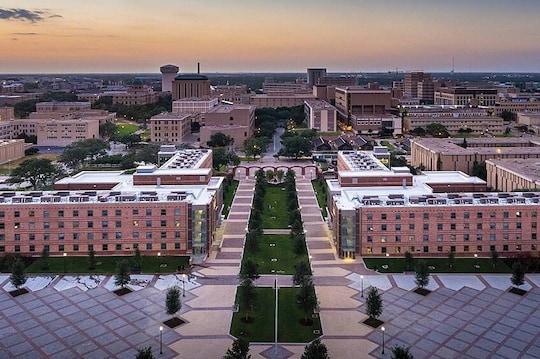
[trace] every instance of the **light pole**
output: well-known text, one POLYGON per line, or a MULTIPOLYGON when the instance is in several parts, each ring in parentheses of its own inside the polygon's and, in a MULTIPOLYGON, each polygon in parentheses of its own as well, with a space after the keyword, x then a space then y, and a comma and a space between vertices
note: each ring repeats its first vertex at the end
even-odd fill
POLYGON ((477 259, 478 257, 478 254, 475 253, 474 256, 475 259, 474 264, 476 270, 478 265, 477 259))
POLYGON ((381 327, 382 335, 382 354, 384 354, 385 350, 385 327, 383 327, 385 326, 381 327))
POLYGON ((185 283, 186 275, 184 274, 181 276, 183 277, 182 280, 182 287, 183 297, 185 297, 185 283))
POLYGON ((66 273, 66 258, 67 254, 65 251, 63 254, 63 272, 66 273))
POLYGON ((364 287, 363 282, 364 276, 362 275, 360 276, 361 280, 361 296, 363 299, 364 295, 364 287))
POLYGON ((161 261, 160 263, 161 252, 159 252, 157 253, 158 261, 158 270, 160 274, 161 272, 161 261))
POLYGON ((160 354, 163 354, 162 345, 163 339, 162 341, 163 333, 163 326, 161 326, 159 327, 160 341, 160 354))
POLYGON ((278 346, 278 280, 277 271, 275 274, 275 345, 274 354, 276 354, 277 356, 278 346))

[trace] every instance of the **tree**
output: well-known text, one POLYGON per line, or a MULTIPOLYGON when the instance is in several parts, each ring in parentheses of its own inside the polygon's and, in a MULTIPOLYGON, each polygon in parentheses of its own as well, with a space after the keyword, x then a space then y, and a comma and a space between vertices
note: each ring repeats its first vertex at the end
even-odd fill
POLYGON ((517 261, 513 263, 512 268, 512 273, 511 282, 514 286, 519 287, 524 284, 525 275, 525 271, 523 266, 521 262, 517 261))
POLYGON ((454 268, 455 262, 455 253, 454 251, 450 251, 448 254, 448 265, 451 270, 455 269, 454 268))
POLYGON ((97 261, 95 257, 95 252, 92 247, 92 249, 89 250, 88 255, 88 269, 90 270, 94 270, 96 267, 97 261))
POLYGON ((494 251, 491 251, 491 260, 493 269, 495 269, 497 265, 499 258, 499 254, 496 250, 492 250, 494 251))
POLYGON ((138 349, 135 359, 153 359, 155 358, 152 353, 151 347, 149 346, 150 347, 145 347, 138 349))
POLYGON ((168 289, 166 296, 166 313, 174 316, 175 312, 176 314, 181 308, 180 295, 180 291, 177 287, 173 287, 168 289))
POLYGON ((320 341, 320 337, 314 340, 314 341, 307 345, 305 347, 304 353, 302 354, 301 359, 329 359, 330 357, 328 353, 328 350, 325 344, 320 341))
POLYGON ((366 314, 372 319, 376 319, 381 315, 383 310, 383 306, 382 299, 376 287, 371 287, 367 293, 366 302, 366 314))
POLYGON ((280 182, 283 180, 284 174, 285 174, 283 170, 279 170, 276 172, 276 176, 279 183, 280 182))
POLYGON ((311 278, 304 278, 304 281, 302 282, 297 295, 297 302, 300 309, 304 311, 305 316, 304 320, 307 324, 309 314, 310 315, 316 309, 317 305, 317 300, 313 283, 311 278))
POLYGON ((450 136, 447 130, 447 129, 443 124, 435 122, 430 124, 426 126, 426 133, 434 137, 443 138, 450 136))
POLYGON ((509 122, 514 121, 515 117, 516 119, 516 114, 513 112, 507 110, 503 110, 505 111, 502 111, 500 116, 505 122, 509 122))
POLYGON ((268 142, 267 138, 262 138, 250 137, 245 140, 243 146, 243 150, 246 156, 253 156, 254 160, 258 156, 263 155, 267 150, 268 142))
POLYGON ((242 262, 239 277, 242 281, 246 279, 255 280, 259 278, 260 276, 258 269, 259 265, 250 259, 247 259, 242 262))
POLYGON ((294 265, 294 268, 295 272, 292 279, 294 285, 300 285, 306 280, 311 278, 312 272, 311 274, 311 269, 307 261, 301 261, 294 265))
POLYGON ((256 302, 257 298, 257 294, 255 288, 251 279, 246 279, 242 281, 239 287, 238 303, 240 308, 245 311, 246 316, 244 317, 247 322, 249 319, 249 314, 256 302))
POLYGON ((148 144, 137 150, 134 155, 134 161, 139 162, 143 162, 147 164, 149 163, 158 164, 158 153, 160 149, 160 143, 148 143, 148 144))
POLYGON ((141 263, 141 254, 139 249, 138 246, 137 246, 134 251, 134 258, 133 260, 134 264, 133 266, 135 270, 140 271, 142 266, 141 263))
POLYGON ((281 141, 283 147, 280 150, 278 154, 279 156, 292 157, 297 158, 311 155, 312 143, 310 139, 299 135, 283 138, 281 141))
POLYGON ((41 263, 40 268, 43 270, 48 270, 49 268, 49 249, 48 251, 47 247, 44 247, 41 253, 41 259, 40 257, 41 263))
POLYGON ((60 157, 59 161, 72 168, 77 169, 89 160, 93 160, 100 156, 104 156, 109 146, 108 142, 100 139, 88 139, 77 141, 65 147, 60 157))
POLYGON ((409 347, 397 345, 396 345, 391 348, 392 352, 392 359, 414 359, 413 355, 410 352, 410 351, 409 347))
POLYGON ((413 265, 414 261, 413 255, 410 251, 406 251, 404 255, 405 264, 406 268, 406 270, 410 270, 413 265))
POLYGON ((424 128, 420 127, 416 127, 410 132, 414 135, 419 136, 425 136, 426 132, 426 130, 424 128))
POLYGON ((126 260, 122 260, 118 262, 117 261, 116 268, 115 280, 114 284, 123 288, 130 282, 129 266, 129 262, 126 260))
POLYGON ((226 353, 222 358, 223 359, 249 359, 252 357, 249 353, 249 342, 248 342, 241 338, 239 338, 234 340, 232 347, 228 349, 226 353))
POLYGON ((220 147, 224 148, 233 145, 235 139, 221 132, 217 132, 217 133, 212 134, 209 141, 207 141, 207 146, 212 148, 216 147, 220 147))
POLYGON ((237 165, 241 162, 239 158, 233 151, 227 151, 222 147, 217 147, 212 149, 212 159, 213 167, 216 171, 220 170, 222 166, 233 165, 237 165))
POLYGON ((60 172, 60 171, 57 167, 53 165, 51 160, 44 158, 32 158, 24 161, 16 168, 11 173, 11 178, 10 182, 14 183, 29 182, 33 189, 40 189, 50 183, 60 172))
POLYGON ((429 284, 429 269, 426 261, 424 260, 419 260, 416 266, 415 267, 415 283, 422 288, 423 288, 429 284))
POLYGON ((461 147, 466 148, 468 147, 468 144, 466 138, 463 138, 463 143, 462 141, 461 147))
POLYGON ((487 180, 487 172, 486 165, 485 161, 480 162, 474 161, 472 170, 471 174, 474 176, 481 178, 479 179, 487 180))
POLYGON ((24 271, 24 264, 20 258, 17 258, 12 265, 11 270, 10 281, 13 286, 18 290, 20 287, 26 283, 27 278, 24 271))
POLYGON ((111 138, 115 135, 117 127, 112 121, 106 121, 106 122, 99 125, 99 132, 100 136, 106 139, 110 139, 111 138))

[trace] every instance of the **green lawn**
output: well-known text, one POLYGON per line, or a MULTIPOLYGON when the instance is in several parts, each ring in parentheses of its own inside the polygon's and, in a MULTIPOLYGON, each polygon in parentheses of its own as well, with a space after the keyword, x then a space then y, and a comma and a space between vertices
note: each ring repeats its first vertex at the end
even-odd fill
MULTIPOLYGON (((275 288, 256 288, 257 296, 257 303, 254 307, 254 311, 250 312, 249 315, 254 318, 254 322, 247 324, 240 320, 246 316, 243 310, 233 314, 231 329, 231 334, 239 338, 243 338, 251 342, 273 342, 275 330, 275 288)), ((310 316, 313 321, 313 325, 309 326, 302 326, 299 322, 306 315, 295 305, 298 288, 280 288, 278 291, 279 295, 278 312, 278 342, 293 343, 307 343, 313 340, 322 334, 320 319, 317 314, 315 319, 310 316), (313 334, 313 330, 319 330, 319 334, 313 334)))
POLYGON ((274 185, 268 184, 266 188, 266 193, 264 199, 264 210, 262 216, 262 224, 264 229, 288 229, 288 219, 289 219, 287 207, 287 201, 285 187, 281 185, 274 185))
POLYGON ((244 251, 243 259, 250 259, 259 264, 259 273, 264 274, 271 274, 276 271, 280 274, 294 274, 294 265, 300 261, 308 261, 307 254, 299 256, 294 253, 293 248, 293 240, 287 235, 263 235, 259 240, 259 251, 255 253, 250 253, 246 247, 244 251), (272 259, 277 259, 276 261, 272 261, 272 259))
MULTIPOLYGON (((427 264, 435 268, 429 271, 433 273, 512 273, 511 268, 506 265, 500 258, 495 269, 493 269, 491 259, 489 258, 480 258, 476 259, 472 258, 456 258, 455 261, 454 270, 450 270, 447 258, 419 258, 415 257, 414 260, 422 259, 426 260, 427 264), (475 262, 481 267, 475 268, 475 262)), ((376 269, 382 273, 399 273, 405 271, 405 262, 403 257, 399 258, 378 258, 364 257, 363 260, 366 266, 370 269, 376 269), (382 268, 383 265, 388 265, 387 269, 382 268)))
POLYGON ((391 152, 395 151, 395 147, 388 141, 386 140, 384 140, 379 143, 383 146, 386 146, 390 152, 391 152))
POLYGON ((224 187, 225 189, 223 196, 224 198, 224 207, 223 212, 222 214, 227 218, 234 199, 235 194, 239 184, 239 181, 235 180, 233 180, 230 185, 224 187))
POLYGON ((311 182, 315 192, 319 207, 321 208, 321 211, 324 218, 328 217, 327 216, 327 209, 326 211, 327 204, 327 200, 326 191, 323 187, 318 180, 312 180, 311 182))
MULTIPOLYGON (((100 257, 96 256, 96 261, 102 264, 98 264, 94 270, 88 270, 88 256, 69 256, 63 257, 49 257, 49 270, 41 270, 41 259, 38 258, 26 268, 26 273, 64 273, 64 262, 65 264, 65 273, 69 273, 114 274, 117 262, 123 259, 128 259, 131 263, 133 256, 106 256, 100 257)), ((177 272, 178 266, 183 265, 189 269, 189 256, 141 256, 142 273, 168 273, 177 272)))
POLYGON ((140 126, 133 124, 126 123, 122 123, 117 125, 117 127, 116 134, 122 136, 128 135, 133 133, 140 129, 140 126))

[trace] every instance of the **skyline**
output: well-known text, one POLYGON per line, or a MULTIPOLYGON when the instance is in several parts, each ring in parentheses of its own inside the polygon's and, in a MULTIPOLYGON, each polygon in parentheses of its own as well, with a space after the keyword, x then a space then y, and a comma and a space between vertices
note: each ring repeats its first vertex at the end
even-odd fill
POLYGON ((506 1, 502 0, 477 0, 472 4, 464 0, 449 2, 420 0, 401 1, 387 0, 383 5, 364 0, 344 0, 334 3, 319 1, 296 0, 293 4, 284 0, 270 2, 239 0, 229 0, 226 4, 191 0, 151 2, 147 0, 109 2, 97 0, 90 3, 59 0, 45 4, 37 0, 26 0, 23 7, 15 0, 0 0, 0 32, 7 35, 0 37, 0 44, 4 50, 0 63, 0 73, 158 73, 161 65, 170 63, 180 66, 180 72, 189 73, 196 72, 199 61, 203 73, 252 72, 304 72, 307 67, 325 67, 330 72, 376 72, 421 70, 435 72, 450 72, 454 58, 455 72, 540 72, 540 24, 535 17, 540 11, 540 2, 533 0, 506 1))

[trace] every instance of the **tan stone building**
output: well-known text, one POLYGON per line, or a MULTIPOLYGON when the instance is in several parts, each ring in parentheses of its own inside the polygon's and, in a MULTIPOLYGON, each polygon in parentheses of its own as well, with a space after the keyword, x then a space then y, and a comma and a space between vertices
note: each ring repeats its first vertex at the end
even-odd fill
POLYGON ((463 139, 459 138, 444 139, 436 138, 420 138, 411 140, 411 165, 417 167, 430 171, 460 171, 471 174, 475 162, 479 164, 489 159, 520 158, 540 158, 540 141, 536 138, 529 139, 525 138, 506 137, 500 138, 495 137, 491 138, 467 138, 467 148, 462 147, 463 139))
POLYGON ((23 139, 0 139, 0 164, 4 164, 25 157, 25 144, 23 139))
POLYGON ((1 106, 0 109, 0 121, 4 121, 13 119, 15 118, 14 111, 14 107, 8 106, 1 106))
POLYGON ((381 89, 376 85, 370 85, 368 88, 356 86, 348 87, 335 87, 335 105, 339 112, 340 116, 345 119, 350 115, 376 115, 387 114, 392 111, 392 102, 391 91, 381 89))
POLYGON ((315 96, 311 94, 286 94, 259 94, 250 96, 250 104, 258 108, 265 108, 292 107, 299 106, 303 105, 304 101, 309 100, 315 99, 315 96))
POLYGON ((201 99, 203 98, 184 98, 172 102, 172 113, 198 113, 200 114, 208 112, 211 109, 218 105, 219 102, 217 98, 201 99))
POLYGON ((245 140, 253 135, 255 130, 255 107, 250 105, 225 105, 221 104, 213 108, 204 115, 204 122, 200 134, 200 141, 203 146, 209 141, 212 134, 220 132, 230 136, 234 139, 234 148, 241 148, 245 140))
POLYGON ((324 101, 316 100, 308 100, 304 102, 304 110, 308 128, 315 129, 320 132, 335 132, 337 129, 337 111, 335 107, 324 101))
POLYGON ((498 99, 498 93, 497 89, 491 88, 477 88, 455 87, 450 88, 440 88, 434 92, 434 103, 437 105, 444 105, 477 106, 495 106, 496 102, 498 99))
POLYGON ((540 160, 536 158, 525 159, 521 158, 513 159, 494 159, 486 160, 487 180, 488 186, 497 191, 540 191, 540 160))
POLYGON ((529 112, 540 112, 540 97, 536 96, 524 97, 523 95, 519 97, 509 98, 502 98, 497 101, 494 105, 494 110, 495 114, 499 116, 505 111, 513 112, 515 113, 528 111, 529 112))
POLYGON ((403 91, 404 96, 414 98, 419 100, 423 104, 434 104, 434 84, 432 79, 431 74, 418 71, 414 71, 405 74, 403 82, 403 91))
POLYGON ((150 137, 152 142, 156 142, 166 144, 182 144, 185 136, 191 133, 191 122, 199 122, 200 118, 199 114, 187 113, 163 113, 152 117, 149 121, 150 137))
POLYGON ((197 98, 206 99, 210 98, 211 94, 210 80, 206 76, 198 74, 179 74, 174 80, 172 86, 172 101, 185 98, 197 98))

